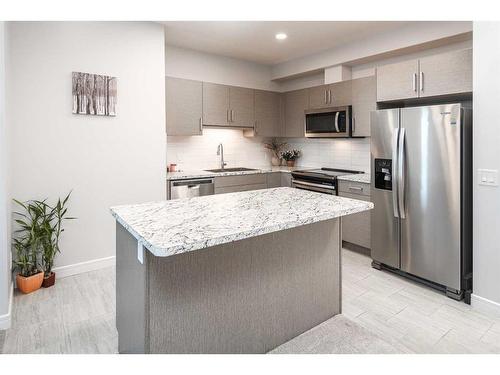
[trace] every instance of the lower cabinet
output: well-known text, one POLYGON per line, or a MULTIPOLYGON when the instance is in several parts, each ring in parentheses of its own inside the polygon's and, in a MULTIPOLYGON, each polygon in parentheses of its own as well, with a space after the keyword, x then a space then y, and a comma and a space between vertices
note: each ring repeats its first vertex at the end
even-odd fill
MULTIPOLYGON (((342 240, 366 248, 371 248, 371 215, 369 210, 364 212, 358 213, 346 216, 342 218, 342 240)), ((340 180, 339 183, 339 196, 354 199, 366 201, 371 201, 370 192, 370 184, 349 182, 340 180)))
POLYGON ((246 191, 253 190, 263 189, 267 188, 267 178, 266 174, 261 173, 259 174, 239 175, 227 176, 215 177, 214 188, 215 194, 221 194, 225 193, 246 191))
POLYGON ((281 187, 292 187, 292 178, 291 173, 287 173, 283 172, 279 174, 281 174, 281 187))

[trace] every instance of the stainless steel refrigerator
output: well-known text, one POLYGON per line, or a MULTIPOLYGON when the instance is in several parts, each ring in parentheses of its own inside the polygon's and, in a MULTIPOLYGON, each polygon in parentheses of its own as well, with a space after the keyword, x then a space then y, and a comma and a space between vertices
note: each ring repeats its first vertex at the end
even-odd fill
POLYGON ((463 104, 446 104, 442 105, 397 108, 371 112, 371 127, 372 201, 375 206, 371 213, 371 254, 374 268, 383 267, 418 280, 445 291, 448 296, 457 299, 464 297, 469 301, 472 284, 472 111, 463 104))

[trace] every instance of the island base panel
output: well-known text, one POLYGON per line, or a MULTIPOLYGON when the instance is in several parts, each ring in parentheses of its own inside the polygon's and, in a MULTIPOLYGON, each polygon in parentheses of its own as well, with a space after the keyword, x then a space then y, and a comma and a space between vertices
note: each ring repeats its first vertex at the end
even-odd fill
MULTIPOLYGON (((143 337, 136 337, 138 344, 126 343, 133 348, 144 347, 144 352, 157 353, 265 353, 326 320, 340 312, 341 287, 340 272, 340 218, 317 223, 168 257, 156 257, 149 252, 145 254, 146 275, 142 279, 148 284, 144 290, 141 284, 137 291, 143 290, 144 297, 132 298, 139 304, 144 298, 146 306, 142 309, 136 306, 129 315, 137 314, 142 323, 138 321, 139 329, 133 328, 136 333, 124 335, 127 339, 144 329, 143 337)), ((117 258, 122 250, 132 251, 137 263, 137 244, 134 249, 117 249, 117 258)), ((119 327, 119 343, 122 339, 122 330, 132 329, 128 324, 119 327)), ((135 283, 134 273, 125 271, 130 283, 135 283)), ((117 274, 122 272, 117 263, 117 274)), ((119 235, 131 235, 126 232, 119 235)))

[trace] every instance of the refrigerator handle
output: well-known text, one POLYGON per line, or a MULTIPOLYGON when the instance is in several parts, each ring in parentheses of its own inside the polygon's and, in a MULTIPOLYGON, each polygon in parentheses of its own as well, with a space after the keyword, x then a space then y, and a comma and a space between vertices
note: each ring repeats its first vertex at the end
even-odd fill
POLYGON ((405 180, 406 175, 405 166, 406 162, 405 157, 405 128, 400 128, 399 132, 398 159, 398 170, 397 174, 398 184, 398 209, 401 220, 406 218, 405 210, 406 212, 405 201, 405 180))
POLYGON ((392 195, 393 211, 394 217, 399 218, 398 201, 398 164, 399 166, 398 159, 398 155, 399 133, 399 128, 396 128, 393 133, 392 148, 392 195))

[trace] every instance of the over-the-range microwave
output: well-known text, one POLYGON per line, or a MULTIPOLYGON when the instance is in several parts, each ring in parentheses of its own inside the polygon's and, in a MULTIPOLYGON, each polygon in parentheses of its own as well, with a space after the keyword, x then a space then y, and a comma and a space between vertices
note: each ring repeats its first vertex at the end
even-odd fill
POLYGON ((341 107, 332 107, 320 109, 305 110, 305 136, 309 138, 321 138, 344 137, 350 137, 352 120, 351 116, 352 110, 352 106, 345 106, 341 107))

